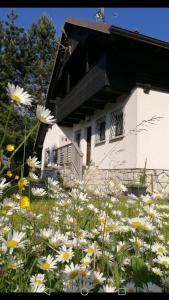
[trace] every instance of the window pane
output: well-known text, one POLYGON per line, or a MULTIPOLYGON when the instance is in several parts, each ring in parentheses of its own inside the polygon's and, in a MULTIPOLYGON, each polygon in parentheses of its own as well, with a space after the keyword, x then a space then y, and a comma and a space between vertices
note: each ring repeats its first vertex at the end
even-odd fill
POLYGON ((118 136, 123 135, 123 111, 121 110, 119 110, 114 112, 111 114, 111 118, 110 135, 110 139, 112 139, 114 137, 118 136))

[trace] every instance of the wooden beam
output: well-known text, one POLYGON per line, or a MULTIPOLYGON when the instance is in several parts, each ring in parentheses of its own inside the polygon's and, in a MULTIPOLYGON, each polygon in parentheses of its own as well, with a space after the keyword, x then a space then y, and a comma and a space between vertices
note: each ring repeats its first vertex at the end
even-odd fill
MULTIPOLYGON (((72 89, 63 99, 62 104, 61 102, 59 106, 58 104, 58 109, 56 118, 57 118, 59 122, 65 119, 70 113, 75 111, 76 110, 88 100, 90 99, 105 86, 105 58, 104 56, 99 59, 94 67, 90 69, 90 71, 79 81, 77 83, 72 89)), ((91 108, 90 106, 89 111, 91 108)))
POLYGON ((89 104, 84 104, 82 107, 82 108, 90 110, 92 108, 96 110, 97 109, 103 109, 104 108, 104 104, 103 104, 96 102, 95 103, 91 101, 91 103, 89 104))

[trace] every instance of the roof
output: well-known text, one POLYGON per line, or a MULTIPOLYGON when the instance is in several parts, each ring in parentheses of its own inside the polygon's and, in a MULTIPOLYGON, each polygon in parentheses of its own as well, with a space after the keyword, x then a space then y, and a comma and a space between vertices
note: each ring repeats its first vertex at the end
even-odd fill
POLYGON ((112 25, 101 22, 94 22, 72 18, 65 18, 65 25, 63 26, 69 25, 78 26, 83 28, 101 32, 106 34, 115 35, 113 34, 118 35, 129 38, 144 42, 150 44, 162 47, 168 49, 169 49, 169 43, 152 37, 135 32, 122 28, 112 25))

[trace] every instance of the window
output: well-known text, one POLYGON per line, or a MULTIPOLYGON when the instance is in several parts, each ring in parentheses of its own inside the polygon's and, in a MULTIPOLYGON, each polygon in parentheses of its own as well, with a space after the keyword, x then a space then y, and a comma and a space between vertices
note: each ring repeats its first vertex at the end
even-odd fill
POLYGON ((50 161, 50 151, 48 147, 46 150, 45 148, 45 166, 47 166, 50 161))
POLYGON ((106 121, 105 117, 104 117, 100 118, 100 119, 96 121, 96 143, 102 142, 105 141, 105 131, 106 121))
POLYGON ((57 152, 58 152, 57 149, 53 149, 53 163, 57 164, 57 157, 58 159, 57 155, 58 157, 57 152))
POLYGON ((80 147, 81 134, 81 130, 79 130, 75 132, 74 135, 74 140, 79 147, 80 147))
POLYGON ((119 110, 112 112, 110 118, 111 116, 110 123, 111 121, 110 128, 110 135, 109 140, 113 139, 114 138, 120 136, 122 136, 124 132, 122 131, 124 131, 123 126, 123 112, 121 108, 120 110, 119 110))

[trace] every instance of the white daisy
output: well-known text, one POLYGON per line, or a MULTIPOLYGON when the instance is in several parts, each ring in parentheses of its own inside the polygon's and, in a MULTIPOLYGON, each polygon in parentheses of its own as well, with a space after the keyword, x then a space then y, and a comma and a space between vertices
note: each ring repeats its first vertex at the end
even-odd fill
POLYGON ((29 292, 36 293, 42 293, 46 291, 46 288, 44 284, 39 284, 41 285, 31 285, 31 291, 29 292))
POLYGON ((3 190, 10 186, 10 184, 8 181, 6 184, 6 179, 4 178, 2 179, 0 179, 1 180, 0 183, 0 194, 2 194, 3 190))
POLYGON ((64 242, 66 242, 66 240, 64 235, 59 233, 60 232, 56 232, 54 235, 50 236, 49 241, 49 242, 52 246, 56 247, 60 245, 64 242))
POLYGON ((23 267, 23 263, 22 259, 19 260, 14 256, 11 261, 9 261, 8 265, 7 263, 7 268, 10 269, 16 270, 18 268, 23 267))
POLYGON ((79 265, 75 265, 72 263, 71 262, 70 266, 66 265, 64 270, 63 272, 65 276, 66 274, 67 279, 72 280, 73 280, 77 279, 79 272, 79 265))
POLYGON ((23 248, 26 242, 28 242, 28 240, 22 240, 25 235, 25 232, 20 232, 13 230, 13 234, 12 231, 9 232, 7 240, 5 240, 5 239, 1 237, 0 239, 2 239, 6 244, 6 245, 10 250, 10 254, 12 253, 14 249, 19 248, 23 248))
POLYGON ((160 276, 162 276, 162 272, 159 268, 155 267, 153 269, 152 267, 152 272, 157 275, 160 276))
POLYGON ((45 195, 48 193, 42 188, 32 188, 31 191, 34 196, 36 196, 40 197, 45 195))
POLYGON ((51 236, 52 236, 53 232, 53 230, 49 228, 46 229, 45 227, 44 229, 40 229, 40 234, 39 235, 46 240, 51 236))
POLYGON ((169 266, 169 257, 164 255, 159 255, 157 259, 154 259, 154 262, 156 262, 165 267, 166 268, 168 268, 169 266))
POLYGON ((142 229, 144 227, 146 220, 143 218, 131 218, 133 219, 129 219, 129 224, 135 229, 142 229))
POLYGON ((37 273, 39 274, 33 275, 31 276, 30 280, 30 284, 33 285, 40 285, 45 283, 43 282, 47 281, 45 279, 45 275, 40 273, 37 273))
POLYGON ((30 155, 29 157, 26 161, 28 166, 33 169, 37 168, 41 168, 40 162, 39 162, 37 157, 33 156, 32 159, 30 155))
POLYGON ((57 260, 57 261, 62 262, 69 262, 69 260, 71 260, 74 255, 73 250, 72 252, 72 248, 67 249, 65 245, 63 245, 60 251, 57 251, 58 255, 56 256, 57 260))
POLYGON ((99 293, 113 293, 117 292, 117 291, 116 287, 109 285, 105 284, 107 285, 101 286, 103 287, 99 289, 99 293))
POLYGON ((3 201, 3 205, 2 203, 3 207, 9 208, 13 208, 17 206, 17 203, 16 202, 11 200, 12 199, 5 198, 3 201))
POLYGON ((150 282, 146 283, 148 284, 143 284, 143 288, 140 289, 141 292, 152 293, 161 293, 162 291, 161 287, 157 286, 157 285, 150 282))
POLYGON ((29 105, 30 105, 33 99, 31 97, 27 92, 24 92, 24 89, 18 86, 14 86, 14 84, 12 84, 8 83, 7 90, 6 88, 8 95, 11 99, 12 100, 18 104, 29 105))
POLYGON ((101 284, 107 279, 102 275, 104 274, 98 271, 94 271, 91 275, 91 283, 94 285, 101 284))
POLYGON ((56 263, 57 263, 56 259, 54 259, 51 255, 47 255, 49 256, 40 257, 38 261, 38 267, 43 270, 48 272, 54 270, 52 269, 56 269, 57 268, 56 263))
POLYGON ((162 255, 167 252, 167 250, 165 246, 162 245, 164 244, 154 243, 156 244, 152 245, 152 252, 154 252, 159 255, 162 255))
POLYGON ((128 282, 125 288, 126 288, 126 292, 129 293, 136 293, 136 287, 134 283, 135 282, 128 282))
POLYGON ((34 181, 38 181, 39 179, 37 175, 33 172, 30 171, 29 173, 29 177, 34 181))
POLYGON ((90 257, 88 255, 86 256, 82 259, 81 260, 82 265, 87 266, 89 266, 92 261, 90 257))
POLYGON ((51 114, 51 111, 40 105, 37 105, 36 115, 39 120, 43 123, 47 124, 52 125, 56 122, 56 118, 55 120, 54 118, 51 114))
POLYGON ((84 250, 86 252, 88 256, 90 256, 94 255, 99 256, 101 253, 96 244, 94 243, 90 245, 84 250))

